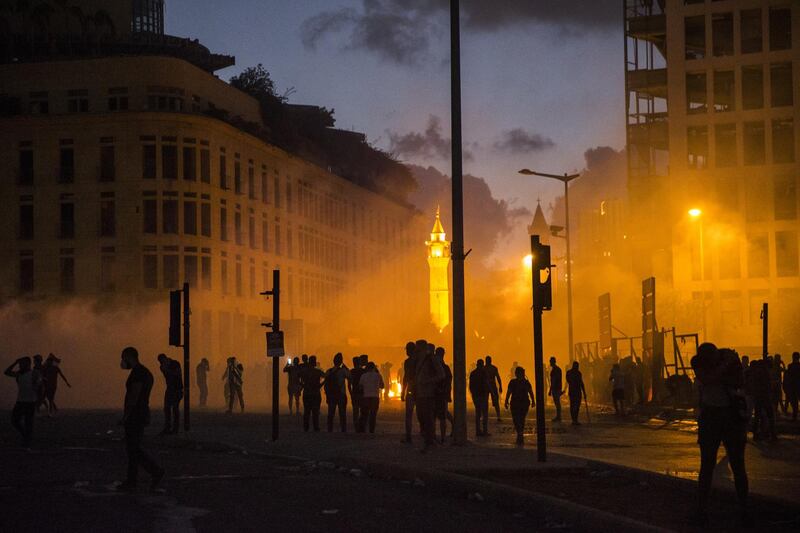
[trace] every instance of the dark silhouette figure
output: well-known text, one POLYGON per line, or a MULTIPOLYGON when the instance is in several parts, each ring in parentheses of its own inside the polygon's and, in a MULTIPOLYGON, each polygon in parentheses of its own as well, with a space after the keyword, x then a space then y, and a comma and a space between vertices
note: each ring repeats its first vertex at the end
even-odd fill
POLYGON ((779 408, 785 415, 787 412, 787 406, 782 397, 782 386, 783 378, 786 368, 783 362, 780 354, 775 354, 771 361, 770 374, 771 393, 773 410, 777 415, 779 408))
POLYGON ((582 400, 586 400, 586 391, 582 375, 579 369, 579 363, 575 361, 571 369, 566 372, 566 380, 568 387, 568 394, 570 409, 570 414, 573 425, 581 425, 578 419, 582 400))
POLYGON ((353 367, 350 373, 349 388, 352 406, 353 416, 353 425, 356 431, 359 431, 359 426, 361 403, 362 396, 360 390, 359 384, 360 378, 365 369, 366 360, 366 356, 362 355, 360 356, 353 357, 353 367))
POLYGON ((164 396, 164 427, 160 435, 172 434, 177 433, 179 429, 180 417, 180 402, 183 396, 183 384, 181 367, 179 362, 166 356, 162 353, 157 356, 161 371, 165 379, 166 385, 164 396))
POLYGON ((551 369, 550 372, 550 388, 548 393, 553 399, 556 412, 556 416, 551 420, 554 422, 561 422, 561 396, 563 393, 563 389, 562 370, 557 365, 555 357, 551 357, 549 361, 551 369))
POLYGON ((699 492, 697 516, 698 525, 705 527, 708 523, 707 510, 718 449, 722 443, 725 447, 734 480, 743 522, 747 525, 749 521, 747 510, 748 484, 744 456, 746 440, 746 411, 742 389, 744 383, 741 363, 735 351, 725 349, 719 350, 712 343, 703 343, 698 349, 698 354, 692 358, 691 365, 695 372, 699 391, 698 442, 700 447, 701 461, 699 477, 699 492))
POLYGON ((380 372, 385 385, 382 391, 382 397, 385 401, 387 397, 392 384, 391 375, 391 369, 394 365, 392 363, 387 361, 382 364, 380 368, 380 372))
POLYGON ((325 391, 326 401, 328 405, 327 422, 327 428, 328 432, 332 432, 336 411, 339 411, 340 431, 343 433, 347 431, 347 392, 351 377, 351 373, 343 363, 343 357, 341 353, 336 353, 333 359, 333 367, 328 370, 325 376, 325 391))
POLYGON ((418 420, 424 440, 423 453, 435 444, 435 412, 436 390, 439 382, 445 378, 444 370, 435 358, 435 346, 422 340, 417 342, 417 353, 415 385, 414 393, 418 420))
POLYGON ((126 384, 126 391, 124 403, 123 425, 125 429, 125 440, 128 459, 127 480, 117 488, 123 491, 130 491, 135 490, 137 484, 138 470, 140 466, 151 475, 151 488, 155 489, 163 478, 164 470, 147 454, 141 448, 145 428, 150 422, 149 398, 153 383, 153 376, 149 370, 139 362, 139 353, 134 347, 126 347, 121 354, 121 368, 130 371, 126 384))
POLYGON ((35 377, 37 383, 36 392, 37 397, 35 410, 38 412, 43 404, 44 406, 46 401, 46 396, 43 372, 43 357, 39 354, 35 354, 33 357, 33 366, 32 371, 35 377))
POLYGON ((748 374, 749 387, 753 395, 753 408, 754 414, 752 431, 754 440, 758 441, 763 439, 776 440, 775 415, 773 402, 770 375, 770 362, 767 358, 751 362, 748 374))
POLYGON ((235 357, 232 356, 227 359, 227 366, 222 378, 226 382, 225 389, 227 392, 226 396, 227 410, 228 414, 232 413, 234 401, 238 398, 241 412, 244 412, 243 385, 243 372, 244 368, 242 364, 238 363, 235 357))
POLYGON ((634 363, 632 370, 633 384, 638 397, 638 404, 643 406, 645 402, 644 383, 644 366, 640 358, 636 357, 634 363))
POLYGON ((210 365, 207 358, 202 358, 196 369, 196 381, 199 391, 199 407, 207 407, 208 389, 208 374, 210 370, 210 365))
POLYGON ((287 374, 287 389, 289 412, 291 414, 295 412, 300 415, 300 392, 299 373, 303 370, 300 366, 300 359, 296 357, 292 360, 288 360, 283 372, 287 374))
POLYGON ((621 369, 619 364, 615 363, 612 367, 609 378, 609 380, 612 384, 612 399, 616 414, 619 416, 625 416, 625 376, 621 369))
POLYGON ((313 422, 313 428, 315 432, 319 432, 319 415, 321 403, 321 389, 325 383, 325 375, 317 366, 316 356, 310 356, 300 376, 300 383, 302 391, 303 407, 303 427, 306 433, 309 429, 310 422, 313 422))
POLYGON ((362 394, 362 406, 360 414, 359 426, 363 432, 368 428, 369 433, 373 434, 375 430, 377 415, 379 409, 380 399, 380 392, 384 387, 384 382, 378 370, 373 362, 367 362, 365 369, 360 378, 360 386, 362 394))
POLYGON ((444 444, 447 428, 447 421, 450 421, 451 429, 453 424, 453 418, 449 410, 448 404, 452 401, 452 372, 450 368, 444 361, 445 349, 442 347, 437 347, 435 351, 435 358, 437 363, 441 365, 444 372, 444 378, 438 384, 436 389, 435 404, 435 418, 439 421, 440 433, 440 442, 444 444))
POLYGON ((486 374, 483 359, 478 359, 476 363, 476 368, 469 374, 469 389, 475 409, 476 425, 476 436, 488 436, 488 402, 490 391, 489 380, 486 374))
POLYGON ((798 400, 800 397, 800 352, 794 352, 792 355, 792 361, 788 366, 784 378, 783 386, 787 404, 791 407, 792 413, 792 420, 795 421, 798 419, 798 400))
POLYGON ((489 380, 490 391, 490 396, 493 407, 495 408, 497 421, 501 421, 499 395, 502 394, 502 381, 500 377, 498 368, 492 364, 492 357, 487 355, 485 358, 485 371, 489 380))
POLYGON ((12 425, 21 434, 23 446, 27 448, 31 446, 33 435, 34 419, 38 398, 38 393, 40 385, 40 375, 34 372, 32 368, 31 357, 20 357, 5 370, 4 374, 16 380, 18 390, 17 397, 12 413, 12 425))
POLYGON ((405 436, 402 442, 410 444, 412 441, 412 428, 415 405, 414 383, 416 376, 416 346, 414 342, 408 342, 405 349, 407 358, 404 362, 402 372, 403 372, 401 390, 401 401, 405 403, 405 436))
POLYGON ((60 365, 61 359, 50 353, 42 367, 42 375, 48 411, 48 416, 53 416, 58 410, 55 400, 58 384, 58 378, 60 377, 70 389, 71 385, 61 370, 60 365))
POLYGON ((534 393, 531 385, 525 376, 525 369, 517 365, 515 369, 515 378, 511 380, 508 384, 505 400, 505 407, 508 411, 510 405, 514 427, 517 435, 516 440, 517 445, 524 445, 524 431, 526 418, 531 405, 535 405, 534 393))

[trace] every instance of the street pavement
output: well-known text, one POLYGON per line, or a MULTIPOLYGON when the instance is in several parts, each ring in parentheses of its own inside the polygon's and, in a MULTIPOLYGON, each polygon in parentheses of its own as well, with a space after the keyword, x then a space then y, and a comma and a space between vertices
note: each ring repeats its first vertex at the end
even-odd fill
MULTIPOLYGON (((280 440, 270 441, 271 420, 266 412, 226 415, 215 409, 194 412, 192 432, 168 437, 148 437, 146 445, 168 469, 163 492, 151 493, 144 488, 134 496, 117 495, 112 486, 124 476, 124 455, 117 411, 63 411, 56 419, 36 418, 36 442, 31 452, 18 448, 16 436, 7 424, 0 424, 0 472, 0 531, 190 531, 263 530, 273 525, 287 531, 363 531, 438 530, 443 531, 586 530, 586 517, 602 522, 614 514, 638 521, 627 524, 633 530, 645 522, 680 530, 690 510, 699 461, 693 422, 630 417, 625 422, 594 408, 591 425, 548 424, 549 462, 537 464, 534 446, 516 448, 508 419, 490 424, 492 436, 462 447, 440 446, 427 455, 399 442, 403 425, 399 401, 383 405, 377 435, 326 433, 324 418, 322 433, 303 433, 298 416, 282 415, 280 440), (559 506, 546 497, 589 507, 559 506), (525 494, 544 496, 524 500, 525 494)), ((747 458, 753 493, 774 499, 757 499, 755 506, 768 509, 763 520, 772 530, 796 529, 800 504, 800 444, 796 436, 785 436, 776 444, 749 447, 747 458)), ((728 468, 718 468, 716 506, 712 513, 720 530, 732 528, 728 468)), ((160 413, 154 412, 154 424, 160 422, 160 413)), ((152 436, 159 429, 155 425, 147 431, 152 436)))

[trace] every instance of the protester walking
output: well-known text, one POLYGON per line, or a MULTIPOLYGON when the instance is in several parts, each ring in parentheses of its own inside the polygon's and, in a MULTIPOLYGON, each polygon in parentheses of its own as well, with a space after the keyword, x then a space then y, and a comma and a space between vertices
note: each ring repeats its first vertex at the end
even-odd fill
POLYGON ((124 403, 123 424, 125 431, 125 442, 128 459, 127 480, 118 486, 118 490, 125 491, 134 491, 137 485, 138 471, 140 466, 151 475, 151 489, 156 489, 164 476, 164 469, 159 466, 152 457, 145 453, 141 447, 145 428, 150 421, 149 399, 153 384, 153 375, 145 366, 140 363, 138 351, 132 347, 127 347, 122 351, 120 365, 123 370, 128 370, 129 374, 126 384, 126 391, 124 403))
POLYGON ((555 357, 551 357, 549 361, 551 369, 550 372, 550 385, 548 395, 553 398, 556 414, 552 421, 557 422, 561 422, 561 397, 563 393, 563 380, 561 368, 557 365, 555 357))
POLYGON ((771 379, 770 374, 770 362, 767 358, 750 362, 749 378, 753 396, 753 413, 754 411, 752 430, 754 442, 766 439, 772 441, 777 440, 771 379))
POLYGON ((572 425, 580 425, 579 418, 579 414, 582 400, 586 400, 586 392, 582 374, 579 369, 579 362, 574 361, 571 369, 566 372, 566 380, 568 387, 568 394, 570 409, 570 414, 572 421, 572 425))
POLYGON ((401 400, 404 404, 405 436, 401 442, 409 444, 412 442, 412 429, 415 406, 415 400, 414 385, 416 374, 416 346, 414 342, 408 342, 405 347, 406 357, 402 370, 401 400))
POLYGON ((489 436, 488 429, 488 403, 490 391, 489 381, 485 371, 484 362, 482 359, 478 359, 474 370, 469 374, 469 389, 475 409, 476 432, 476 436, 489 436))
POLYGON ((300 376, 300 383, 302 392, 303 406, 303 428, 305 432, 308 432, 311 422, 315 432, 319 432, 319 415, 321 403, 321 389, 325 383, 325 374, 317 366, 317 361, 316 356, 311 355, 306 363, 300 376))
POLYGON ((503 390, 502 383, 498 368, 492 364, 492 357, 488 355, 485 358, 485 370, 489 383, 489 391, 492 404, 496 412, 496 418, 499 423, 501 419, 499 397, 503 390))
POLYGON ((344 434, 347 430, 347 392, 351 377, 350 372, 343 363, 343 357, 341 353, 336 353, 333 359, 333 367, 328 370, 325 376, 325 389, 326 402, 328 406, 327 419, 327 429, 329 433, 333 431, 334 418, 337 410, 339 414, 340 430, 344 434))
POLYGON ((437 347, 435 351, 435 358, 437 363, 441 365, 444 372, 444 378, 437 384, 435 400, 435 418, 439 421, 440 433, 440 442, 444 444, 447 428, 447 422, 449 421, 452 429, 453 419, 452 415, 449 411, 449 404, 452 400, 452 372, 450 368, 444 361, 445 349, 442 347, 437 347))
POLYGON ((391 373, 391 369, 394 365, 390 362, 386 361, 381 365, 380 370, 381 376, 383 380, 384 384, 384 388, 382 390, 382 399, 386 400, 388 396, 388 393, 391 389, 392 384, 391 373))
POLYGON ((525 423, 527 415, 531 406, 536 404, 533 391, 531 384, 527 379, 525 375, 525 371, 523 367, 518 366, 514 369, 515 373, 515 378, 508 383, 505 401, 505 409, 508 410, 510 405, 514 427, 517 435, 516 440, 516 444, 520 446, 524 444, 524 435, 525 423))
POLYGON ((362 395, 362 403, 360 415, 359 427, 361 432, 368 430, 372 435, 375 432, 376 420, 380 402, 380 392, 384 387, 384 382, 374 362, 367 362, 365 369, 360 378, 360 384, 362 395))
POLYGON ((357 431, 360 417, 360 412, 361 402, 360 404, 361 395, 359 385, 360 377, 364 370, 365 361, 362 364, 362 356, 357 356, 352 358, 353 366, 350 371, 349 390, 352 407, 353 427, 357 431))
POLYGON ((202 358, 196 369, 196 381, 199 391, 199 407, 207 407, 208 389, 208 381, 207 377, 210 370, 210 365, 207 358, 202 358))
POLYGON ((298 415, 300 412, 299 404, 300 400, 300 393, 299 374, 301 370, 300 366, 300 359, 297 356, 293 359, 288 359, 283 371, 283 372, 287 374, 287 389, 289 413, 293 415, 293 409, 298 415))
POLYGON ((3 372, 6 376, 14 378, 17 384, 17 398, 12 413, 12 425, 20 434, 22 438, 22 443, 25 448, 30 448, 33 439, 34 419, 37 404, 39 400, 38 393, 40 386, 41 376, 33 371, 31 357, 20 357, 3 372))
POLYGON ((180 422, 180 402, 183 396, 183 383, 181 367, 179 362, 166 356, 162 352, 158 357, 160 369, 165 379, 166 387, 164 395, 164 426, 161 435, 178 433, 180 422))
POLYGON ((417 356, 415 387, 415 400, 418 420, 424 440, 424 444, 421 450, 424 454, 435 443, 435 408, 436 390, 439 382, 445 378, 444 370, 435 358, 435 346, 425 341, 418 341, 417 346, 418 351, 417 356))
POLYGON ((699 526, 708 527, 708 505, 719 446, 724 445, 734 480, 743 526, 751 525, 747 507, 748 491, 748 480, 745 465, 746 423, 746 410, 743 389, 744 383, 741 363, 735 351, 726 349, 719 350, 712 343, 704 343, 698 347, 698 354, 692 358, 691 365, 695 373, 699 389, 698 441, 700 449, 701 461, 698 486, 698 505, 696 519, 699 526))
POLYGON ((227 402, 227 414, 232 413, 234 402, 238 397, 241 412, 244 412, 243 385, 243 365, 237 362, 235 356, 232 356, 227 359, 227 366, 222 378, 226 383, 226 389, 228 393, 226 398, 227 402))
POLYGON ((625 416, 625 378, 619 364, 615 363, 612 367, 609 378, 609 380, 612 384, 612 399, 616 415, 619 416, 625 416))
POLYGON ((53 416, 58 410, 55 400, 58 384, 59 376, 70 389, 71 385, 63 373, 60 367, 61 359, 50 353, 42 367, 42 376, 48 412, 48 416, 53 416))

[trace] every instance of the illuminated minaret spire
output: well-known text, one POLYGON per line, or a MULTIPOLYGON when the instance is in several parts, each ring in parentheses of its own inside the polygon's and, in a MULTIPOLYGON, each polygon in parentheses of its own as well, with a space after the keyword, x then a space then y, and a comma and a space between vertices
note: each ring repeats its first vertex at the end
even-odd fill
POLYGON ((441 331, 450 323, 449 302, 449 281, 450 243, 446 239, 446 235, 440 219, 440 210, 438 205, 435 220, 430 236, 430 241, 425 241, 428 249, 428 261, 430 273, 430 310, 432 323, 441 331))

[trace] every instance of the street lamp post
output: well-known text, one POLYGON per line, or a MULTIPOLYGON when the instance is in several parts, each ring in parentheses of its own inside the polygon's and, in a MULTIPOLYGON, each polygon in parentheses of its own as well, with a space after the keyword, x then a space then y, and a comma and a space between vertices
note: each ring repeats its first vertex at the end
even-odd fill
POLYGON ((708 340, 707 332, 706 311, 706 294, 705 271, 704 244, 704 230, 703 225, 702 210, 698 208, 693 208, 688 211, 689 216, 697 220, 699 225, 700 263, 701 298, 702 326, 704 343, 708 340))
POLYGON ((566 268, 567 288, 568 328, 568 353, 570 362, 574 361, 573 351, 574 347, 573 334, 572 287, 571 262, 571 250, 570 241, 571 235, 570 228, 569 205, 569 191, 568 186, 569 182, 580 177, 580 174, 567 174, 559 175, 536 172, 526 168, 519 171, 519 174, 526 175, 532 175, 554 179, 562 181, 564 185, 565 211, 565 229, 566 251, 566 258, 567 264, 566 268))

